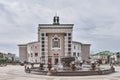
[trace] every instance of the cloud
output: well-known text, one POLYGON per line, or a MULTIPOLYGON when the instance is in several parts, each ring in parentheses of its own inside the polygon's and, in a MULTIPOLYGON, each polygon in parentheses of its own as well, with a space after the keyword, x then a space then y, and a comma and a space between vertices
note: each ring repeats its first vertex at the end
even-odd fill
POLYGON ((92 43, 91 50, 92 51, 96 52, 102 50, 118 51, 120 50, 119 46, 120 34, 119 32, 120 28, 120 16, 119 18, 120 10, 120 4, 119 6, 120 1, 118 0, 68 0, 70 1, 64 0, 38 0, 0 0, 0 43, 1 45, 0 50, 4 52, 9 52, 18 53, 18 51, 17 44, 21 43, 25 43, 38 40, 37 39, 37 28, 39 23, 52 23, 52 19, 56 12, 60 17, 60 23, 71 23, 75 24, 73 34, 73 40, 76 40, 85 43, 92 43), (8 49, 9 46, 9 51, 8 49))

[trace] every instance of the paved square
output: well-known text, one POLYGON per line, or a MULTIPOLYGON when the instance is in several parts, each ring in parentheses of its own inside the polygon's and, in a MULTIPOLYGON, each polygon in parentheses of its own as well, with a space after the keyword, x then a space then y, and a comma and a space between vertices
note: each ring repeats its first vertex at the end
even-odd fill
MULTIPOLYGON (((14 65, 8 65, 5 67, 0 67, 0 80, 120 80, 120 67, 116 66, 115 65, 116 72, 111 74, 106 75, 102 75, 88 76, 51 76, 41 75, 29 74, 24 72, 24 66, 20 66, 16 65, 12 66, 14 65)), ((107 65, 106 67, 108 67, 107 65)))

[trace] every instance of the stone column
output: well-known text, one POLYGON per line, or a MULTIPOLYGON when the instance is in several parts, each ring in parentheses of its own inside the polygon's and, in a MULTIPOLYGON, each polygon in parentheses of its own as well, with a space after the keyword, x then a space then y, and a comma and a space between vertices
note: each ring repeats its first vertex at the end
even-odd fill
POLYGON ((48 55, 45 55, 45 65, 48 65, 48 55))
POLYGON ((68 49, 67 43, 68 45, 67 33, 65 33, 66 35, 65 34, 64 39, 65 51, 64 55, 67 56, 68 52, 68 51, 67 47, 68 49))

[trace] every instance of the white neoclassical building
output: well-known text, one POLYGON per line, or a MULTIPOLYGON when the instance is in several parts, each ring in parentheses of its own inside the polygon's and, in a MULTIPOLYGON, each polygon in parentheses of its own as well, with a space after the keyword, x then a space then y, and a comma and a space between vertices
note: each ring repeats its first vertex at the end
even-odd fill
POLYGON ((56 15, 53 19, 53 24, 39 24, 38 29, 38 41, 34 42, 32 42, 25 44, 19 44, 19 52, 20 62, 25 62, 23 61, 31 62, 35 62, 39 63, 41 62, 46 64, 50 63, 54 65, 59 64, 61 60, 61 58, 68 56, 73 56, 77 59, 83 60, 87 61, 89 59, 90 49, 90 44, 83 44, 80 42, 72 41, 72 36, 73 28, 74 24, 60 24, 59 21, 59 17, 57 16, 56 15))

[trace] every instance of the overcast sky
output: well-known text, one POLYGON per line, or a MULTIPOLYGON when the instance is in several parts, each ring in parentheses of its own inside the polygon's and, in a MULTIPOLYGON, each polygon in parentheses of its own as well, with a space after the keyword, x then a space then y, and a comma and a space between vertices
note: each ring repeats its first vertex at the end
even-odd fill
POLYGON ((60 18, 60 23, 67 23, 74 24, 73 36, 73 40, 82 42, 83 43, 87 43, 91 44, 91 52, 94 53, 107 50, 114 52, 120 51, 120 0, 0 0, 0 52, 3 52, 8 53, 8 52, 17 54, 18 56, 18 46, 16 45, 30 42, 37 41, 37 34, 38 24, 45 23, 53 23, 52 21, 53 17, 56 13, 57 11, 57 14, 60 18))

